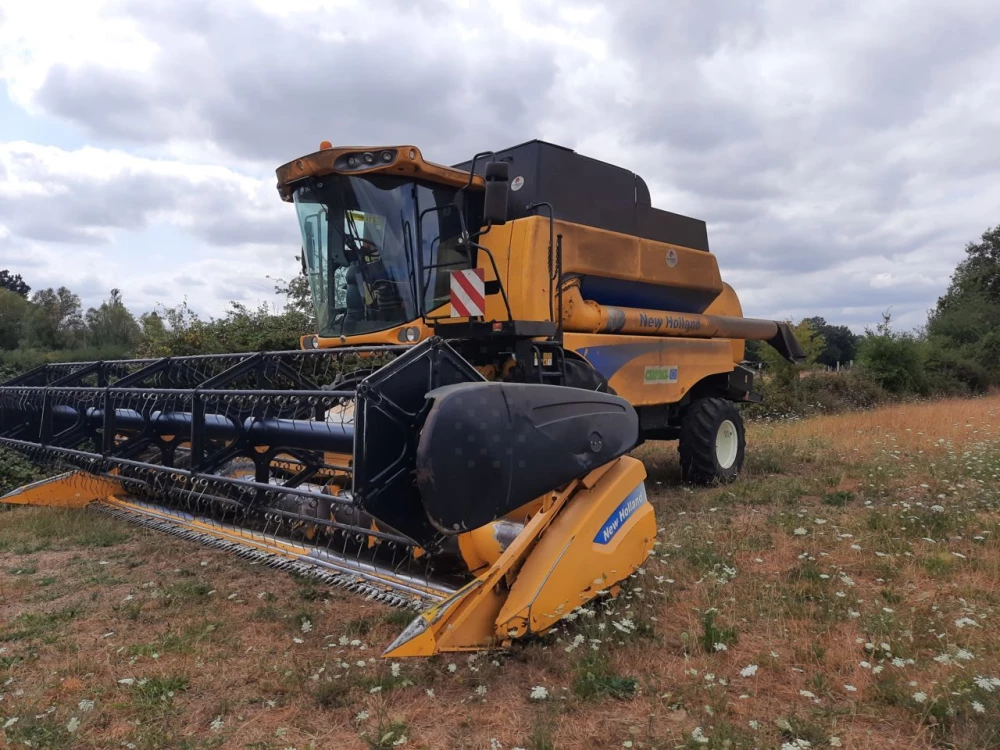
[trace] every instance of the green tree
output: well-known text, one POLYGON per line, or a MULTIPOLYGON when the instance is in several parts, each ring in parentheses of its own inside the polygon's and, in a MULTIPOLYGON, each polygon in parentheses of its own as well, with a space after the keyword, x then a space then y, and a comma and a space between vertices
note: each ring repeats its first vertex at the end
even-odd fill
MULTIPOLYGON (((308 276, 306 274, 304 270, 290 280, 275 278, 270 279, 275 283, 275 292, 285 297, 286 301, 285 308, 285 313, 299 313, 305 316, 308 321, 307 326, 301 333, 315 332, 317 327, 308 276)), ((301 260, 301 256, 296 256, 296 260, 301 260)))
POLYGON ((57 290, 49 289, 41 290, 33 295, 30 309, 24 320, 22 345, 29 348, 54 350, 72 348, 83 343, 86 331, 81 312, 80 298, 65 287, 61 287, 57 290))
POLYGON ((759 348, 759 355, 769 375, 781 386, 791 386, 799 381, 799 373, 815 364, 817 359, 824 350, 825 342, 822 336, 816 332, 808 320, 804 320, 792 327, 793 334, 800 345, 805 355, 805 360, 798 364, 789 362, 782 357, 776 350, 769 346, 763 346, 759 348))
POLYGON ((30 303, 18 293, 4 289, 0 289, 0 350, 12 350, 17 347, 22 335, 23 322, 30 309, 30 303))
POLYGON ((805 319, 813 330, 824 339, 824 349, 817 358, 817 363, 836 368, 837 363, 846 363, 856 359, 859 338, 849 327, 842 325, 836 326, 827 323, 823 317, 813 317, 805 319))
POLYGON ((897 333, 891 329, 891 313, 887 311, 882 314, 883 319, 874 329, 866 328, 866 334, 859 347, 859 364, 885 390, 894 394, 922 394, 928 392, 928 381, 924 366, 923 344, 916 336, 906 333, 897 333))
POLYGON ((982 233, 980 242, 966 245, 966 258, 956 267, 948 288, 929 315, 927 333, 933 345, 953 358, 976 364, 985 369, 994 382, 1000 381, 1000 299, 1000 225, 982 233))
POLYGON ((30 291, 30 287, 23 280, 20 274, 12 274, 6 269, 0 269, 0 289, 12 292, 26 299, 30 291))
POLYGON ((89 333, 89 344, 100 347, 111 346, 123 347, 130 350, 138 343, 142 335, 142 331, 132 314, 123 303, 120 290, 113 289, 108 300, 104 301, 98 308, 90 308, 86 314, 86 322, 89 333))
POLYGON ((157 310, 140 316, 140 320, 143 336, 138 353, 142 356, 178 356, 207 353, 223 353, 224 350, 215 336, 210 323, 202 320, 189 306, 186 300, 173 307, 160 306, 157 310))

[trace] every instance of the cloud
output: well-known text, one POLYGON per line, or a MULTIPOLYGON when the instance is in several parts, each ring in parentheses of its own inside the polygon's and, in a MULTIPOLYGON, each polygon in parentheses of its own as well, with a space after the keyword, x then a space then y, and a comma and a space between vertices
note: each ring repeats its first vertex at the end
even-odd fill
POLYGON ((995 103, 1000 97, 1000 5, 984 0, 925 5, 893 0, 854 4, 777 0, 735 5, 724 0, 643 0, 603 5, 573 1, 434 3, 268 0, 250 3, 82 0, 57 18, 34 4, 15 4, 0 31, 0 74, 16 104, 36 115, 57 118, 86 133, 95 148, 69 151, 22 143, 0 147, 0 258, 14 246, 44 248, 56 259, 71 246, 96 263, 125 238, 171 226, 185 237, 185 268, 169 268, 174 282, 136 285, 220 300, 248 288, 231 264, 258 278, 274 257, 296 246, 294 222, 273 194, 273 168, 328 139, 339 144, 417 143, 429 158, 448 163, 536 136, 552 140, 643 174, 659 207, 707 219, 712 247, 750 315, 804 317, 815 313, 860 328, 889 306, 906 326, 918 325, 943 289, 965 243, 1000 220, 1000 120, 995 103))
MULTIPOLYGON (((399 4, 377 13, 362 5, 279 15, 254 6, 181 0, 167 3, 127 2, 118 7, 117 19, 135 25, 155 52, 143 69, 113 67, 102 61, 61 60, 50 67, 32 99, 47 112, 73 121, 98 138, 144 145, 189 141, 211 142, 238 158, 277 164, 314 149, 323 138, 358 143, 418 142, 461 159, 485 142, 502 141, 517 133, 528 138, 557 74, 548 44, 524 43, 511 34, 472 33, 447 13, 399 4)), ((497 11, 484 8, 479 19, 485 31, 498 23, 497 11)))
POLYGON ((273 287, 266 276, 295 274, 294 256, 300 244, 293 209, 280 201, 272 184, 222 167, 140 157, 120 151, 85 148, 71 151, 24 142, 0 143, 0 265, 24 272, 34 288, 67 285, 83 297, 85 305, 94 305, 113 288, 122 288, 128 303, 139 312, 158 303, 172 304, 188 294, 196 310, 213 313, 221 311, 229 300, 273 301, 273 287))
POLYGON ((20 237, 32 240, 89 244, 109 242, 115 230, 139 230, 156 221, 171 222, 216 245, 293 243, 296 231, 288 222, 288 207, 281 203, 272 185, 219 166, 190 164, 139 157, 120 151, 103 150, 89 147, 71 151, 24 142, 0 143, 0 214, 7 229, 20 237))

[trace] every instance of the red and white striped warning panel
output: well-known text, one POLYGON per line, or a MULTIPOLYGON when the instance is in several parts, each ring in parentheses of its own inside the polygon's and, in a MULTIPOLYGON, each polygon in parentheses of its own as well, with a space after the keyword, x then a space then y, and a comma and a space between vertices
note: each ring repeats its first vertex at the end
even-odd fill
POLYGON ((468 317, 481 316, 485 314, 485 284, 484 269, 478 268, 456 271, 452 271, 450 279, 451 317, 468 317))

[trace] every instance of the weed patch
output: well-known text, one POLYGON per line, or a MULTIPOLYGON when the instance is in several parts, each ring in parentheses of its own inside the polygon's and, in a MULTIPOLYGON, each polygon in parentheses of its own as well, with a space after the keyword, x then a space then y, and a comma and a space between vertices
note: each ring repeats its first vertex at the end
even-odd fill
POLYGON ((635 678, 621 675, 614 671, 610 666, 606 657, 598 653, 588 652, 576 665, 573 686, 573 693, 584 700, 595 699, 601 697, 609 697, 619 699, 626 699, 632 697, 637 691, 638 683, 635 678))

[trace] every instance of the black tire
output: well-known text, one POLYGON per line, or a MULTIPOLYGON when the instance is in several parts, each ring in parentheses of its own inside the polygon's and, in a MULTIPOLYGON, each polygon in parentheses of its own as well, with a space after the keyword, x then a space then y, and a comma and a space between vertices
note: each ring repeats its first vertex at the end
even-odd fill
POLYGON ((702 398, 693 402, 682 415, 679 449, 682 474, 685 481, 700 484, 729 483, 739 475, 745 456, 745 431, 740 413, 733 403, 721 398, 702 398))

